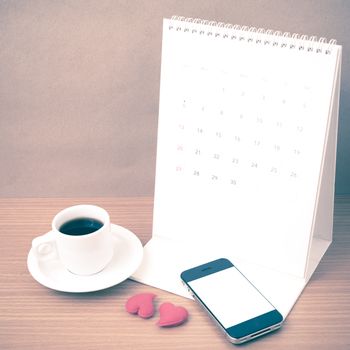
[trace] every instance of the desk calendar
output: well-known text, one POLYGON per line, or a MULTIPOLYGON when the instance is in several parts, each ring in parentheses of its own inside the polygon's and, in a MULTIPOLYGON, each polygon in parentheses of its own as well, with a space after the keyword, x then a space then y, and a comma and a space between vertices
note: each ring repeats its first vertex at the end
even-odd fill
POLYGON ((286 317, 332 240, 333 201, 340 74, 341 48, 335 41, 253 28, 179 17, 164 19, 154 214, 152 239, 145 247, 145 258, 140 268, 134 275, 134 279, 186 296, 186 292, 180 285, 179 275, 181 271, 214 258, 226 257, 233 261, 286 317))

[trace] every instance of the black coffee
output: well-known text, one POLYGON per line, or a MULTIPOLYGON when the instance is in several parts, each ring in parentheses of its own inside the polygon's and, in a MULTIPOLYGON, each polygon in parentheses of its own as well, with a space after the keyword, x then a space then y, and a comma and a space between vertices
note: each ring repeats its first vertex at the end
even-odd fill
POLYGON ((96 219, 91 218, 87 218, 81 217, 83 218, 78 218, 65 222, 59 229, 60 232, 69 235, 77 236, 89 234, 94 232, 98 230, 103 226, 102 222, 96 219))

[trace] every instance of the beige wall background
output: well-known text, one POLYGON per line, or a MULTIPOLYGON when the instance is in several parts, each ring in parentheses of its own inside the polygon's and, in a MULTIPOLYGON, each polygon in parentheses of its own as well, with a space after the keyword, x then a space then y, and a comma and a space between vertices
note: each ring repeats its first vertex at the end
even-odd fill
POLYGON ((153 194, 156 152, 156 141, 161 52, 162 18, 179 15, 281 30, 334 38, 343 46, 343 70, 340 116, 336 187, 337 193, 350 193, 350 62, 349 58, 350 30, 350 1, 289 1, 251 1, 246 0, 216 1, 43 1, 24 0, 0 2, 0 197, 18 197, 128 196, 153 194))

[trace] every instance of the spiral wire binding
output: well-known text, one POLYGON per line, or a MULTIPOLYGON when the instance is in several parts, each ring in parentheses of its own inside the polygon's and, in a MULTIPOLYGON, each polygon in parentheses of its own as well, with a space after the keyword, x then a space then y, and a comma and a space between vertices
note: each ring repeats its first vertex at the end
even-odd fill
POLYGON ((173 24, 169 25, 169 30, 175 29, 177 31, 190 32, 188 33, 211 36, 217 38, 221 37, 224 39, 228 39, 242 41, 246 41, 249 43, 253 43, 291 49, 298 49, 299 51, 303 51, 330 54, 333 46, 337 43, 335 39, 331 39, 327 44, 327 38, 321 37, 317 40, 316 36, 301 35, 297 33, 293 33, 277 31, 270 29, 242 26, 237 24, 233 25, 229 23, 210 21, 198 18, 188 18, 181 16, 172 16, 170 20, 175 21, 182 22, 186 25, 173 24), (196 24, 211 27, 207 29, 201 28, 191 28, 191 24, 196 24), (217 27, 228 31, 224 33, 221 33, 215 30, 217 27))

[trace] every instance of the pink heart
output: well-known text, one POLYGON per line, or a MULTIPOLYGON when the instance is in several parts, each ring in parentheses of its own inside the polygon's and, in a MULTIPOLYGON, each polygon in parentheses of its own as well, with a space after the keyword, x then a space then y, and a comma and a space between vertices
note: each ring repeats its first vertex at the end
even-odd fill
POLYGON ((156 323, 161 327, 167 327, 180 325, 186 321, 188 317, 188 312, 185 308, 180 306, 176 306, 171 303, 167 302, 162 304, 159 309, 160 315, 159 321, 156 323))
POLYGON ((140 317, 145 318, 149 318, 153 316, 154 315, 154 311, 153 300, 154 299, 156 295, 152 293, 141 293, 133 296, 128 299, 125 305, 125 307, 126 311, 132 314, 138 314, 140 317))

